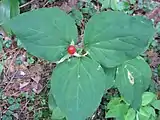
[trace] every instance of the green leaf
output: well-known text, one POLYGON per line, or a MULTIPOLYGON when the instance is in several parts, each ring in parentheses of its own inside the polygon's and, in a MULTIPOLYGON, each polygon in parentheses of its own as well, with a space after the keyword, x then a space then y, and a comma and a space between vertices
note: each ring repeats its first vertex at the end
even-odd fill
POLYGON ((110 8, 111 5, 109 4, 111 4, 110 1, 111 0, 99 0, 102 5, 102 9, 105 8, 110 8))
POLYGON ((125 120, 135 120, 136 113, 134 109, 132 108, 130 108, 125 116, 125 120))
POLYGON ((150 106, 146 106, 148 107, 147 110, 148 114, 151 114, 151 116, 156 117, 156 114, 154 108, 150 106))
POLYGON ((128 106, 125 104, 121 104, 123 103, 119 104, 114 106, 116 107, 114 107, 107 112, 106 114, 106 118, 117 118, 119 120, 124 120, 125 118, 124 117, 128 110, 128 106))
POLYGON ((112 0, 110 1, 111 3, 111 8, 116 11, 117 9, 118 11, 118 1, 116 0, 112 0))
POLYGON ((147 116, 145 116, 140 113, 138 113, 138 119, 141 120, 149 120, 149 117, 147 116))
POLYGON ((160 76, 160 63, 158 66, 158 71, 157 69, 158 73, 159 78, 160 76))
POLYGON ((1 74, 3 70, 3 66, 0 62, 0 77, 1 75, 1 74))
POLYGON ((3 115, 2 118, 2 120, 13 120, 12 117, 12 116, 3 115))
POLYGON ((115 77, 117 68, 104 68, 104 72, 106 73, 106 90, 107 90, 114 86, 115 82, 115 77))
MULTIPOLYGON (((7 35, 5 36, 10 35, 12 34, 12 33, 11 29, 7 26, 5 24, 1 24, 3 25, 0 25, 0 31, 4 34, 2 35, 7 35)), ((3 43, 4 41, 1 42, 3 43)), ((6 19, 5 21, 7 21, 6 19)), ((3 45, 3 44, 2 44, 2 45, 3 45)))
POLYGON ((33 111, 34 107, 35 106, 29 106, 28 109, 29 111, 33 111))
POLYGON ((151 104, 155 109, 160 110, 160 100, 156 100, 151 103, 151 104))
POLYGON ((16 103, 14 104, 10 106, 9 105, 9 110, 14 111, 12 110, 16 110, 20 108, 20 104, 18 103, 16 103))
POLYGON ((116 79, 116 85, 118 88, 121 94, 124 98, 134 109, 138 109, 141 105, 142 99, 142 95, 145 90, 149 87, 151 80, 152 73, 149 66, 141 57, 138 57, 134 59, 126 62, 117 68, 116 79))
MULTIPOLYGON (((3 24, 5 23, 5 22, 11 18, 19 14, 20 12, 19 5, 19 1, 17 0, 4 0, 0 1, 0 29, 2 29, 8 36, 8 34, 11 35, 12 33, 9 27, 3 24)), ((1 49, 1 44, 0 47, 1 49)))
POLYGON ((136 0, 129 0, 130 2, 130 4, 135 4, 136 2, 136 0))
POLYGON ((107 109, 111 109, 115 107, 116 105, 120 104, 121 100, 121 98, 117 97, 115 97, 108 103, 107 108, 107 109))
POLYGON ((119 10, 117 9, 118 7, 118 1, 116 0, 99 0, 102 5, 102 9, 105 8, 110 8, 114 10, 119 10))
POLYGON ((145 106, 149 104, 154 100, 156 99, 156 95, 154 93, 150 92, 145 92, 142 97, 142 106, 145 106))
MULTIPOLYGON (((2 51, 2 48, 3 48, 2 44, 0 39, 0 52, 2 51)), ((1 38, 0 38, 1 39, 1 38)))
POLYGON ((130 8, 130 4, 126 1, 120 1, 118 4, 117 10, 118 9, 120 11, 128 11, 130 8))
POLYGON ((65 115, 64 115, 59 107, 56 107, 52 112, 52 118, 51 116, 52 120, 63 120, 65 117, 65 115))
POLYGON ((156 32, 159 36, 160 34, 160 22, 158 22, 156 26, 156 32))
POLYGON ((157 117, 154 117, 152 116, 148 119, 151 120, 156 120, 157 117))
POLYGON ((90 56, 96 60, 101 64, 106 67, 114 67, 121 64, 125 61, 132 59, 141 54, 147 46, 150 39, 154 34, 154 29, 151 21, 143 18, 139 19, 136 18, 125 14, 125 13, 113 11, 108 11, 106 12, 102 12, 96 15, 91 18, 86 26, 85 35, 84 33, 85 50, 89 52, 90 56), (143 31, 144 32, 139 32, 139 31, 143 31))
POLYGON ((64 114, 61 110, 57 105, 55 99, 52 94, 52 92, 51 94, 52 90, 50 90, 48 100, 48 104, 49 108, 52 112, 52 118, 51 116, 52 120, 61 120, 65 119, 65 115, 64 114))
POLYGON ((8 20, 13 17, 18 15, 20 12, 19 5, 19 1, 17 0, 3 0, 1 1, 0 2, 0 12, 1 10, 0 17, 0 26, 2 24, 7 20, 8 20))
POLYGON ((73 9, 71 13, 70 12, 71 17, 75 20, 78 25, 82 24, 81 23, 82 18, 83 20, 83 15, 79 10, 73 9))
POLYGON ((10 2, 10 18, 12 18, 18 15, 19 14, 20 14, 19 4, 19 0, 9 0, 10 2))
POLYGON ((10 105, 14 103, 15 101, 16 100, 12 97, 9 97, 7 100, 10 105))
POLYGON ((53 111, 55 108, 56 110, 57 105, 55 99, 51 93, 51 91, 50 89, 48 100, 48 105, 50 110, 53 111))
MULTIPOLYGON (((144 106, 146 107, 141 107, 139 113, 139 115, 143 118, 147 118, 145 119, 147 120, 152 116, 154 116, 155 118, 156 113, 155 115, 155 110, 150 106, 144 106)), ((141 120, 141 119, 140 118, 140 120, 141 120)), ((142 120, 143 120, 144 119, 142 119, 142 120)))
POLYGON ((106 77, 104 72, 101 66, 96 62, 86 57, 82 58, 71 58, 70 60, 66 61, 61 64, 53 71, 51 83, 52 93, 54 96, 57 104, 62 111, 66 114, 68 119, 71 120, 84 120, 94 112, 100 103, 102 97, 105 89, 106 80, 105 82, 106 77))
POLYGON ((150 116, 156 117, 156 114, 154 108, 150 106, 146 106, 145 108, 148 113, 149 115, 150 113, 150 116))
POLYGON ((14 112, 10 110, 8 110, 4 113, 8 116, 10 116, 14 114, 14 112))
POLYGON ((52 112, 52 118, 51 116, 52 120, 62 120, 66 117, 65 116, 61 110, 57 105, 55 99, 51 93, 52 90, 50 90, 48 100, 48 104, 49 108, 52 112))
POLYGON ((50 2, 54 2, 56 0, 47 0, 50 2))
POLYGON ((65 54, 67 50, 67 46, 71 43, 72 40, 76 41, 77 37, 77 30, 73 19, 64 12, 61 10, 57 8, 43 8, 41 9, 35 10, 21 14, 20 15, 15 17, 8 22, 6 24, 11 27, 12 31, 16 34, 17 38, 21 40, 22 43, 28 51, 29 52, 34 55, 38 57, 43 58, 50 61, 56 61, 60 59, 65 54), (16 26, 18 25, 19 27, 16 26))
POLYGON ((0 1, 0 24, 1 26, 4 22, 5 21, 9 19, 10 19, 10 5, 8 0, 4 0, 0 1))

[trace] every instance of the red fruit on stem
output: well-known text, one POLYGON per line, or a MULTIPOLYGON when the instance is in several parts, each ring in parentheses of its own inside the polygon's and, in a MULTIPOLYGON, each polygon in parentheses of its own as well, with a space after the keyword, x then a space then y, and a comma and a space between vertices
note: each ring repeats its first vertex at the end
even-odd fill
POLYGON ((67 50, 69 54, 73 55, 76 51, 76 49, 74 45, 70 45, 67 50))

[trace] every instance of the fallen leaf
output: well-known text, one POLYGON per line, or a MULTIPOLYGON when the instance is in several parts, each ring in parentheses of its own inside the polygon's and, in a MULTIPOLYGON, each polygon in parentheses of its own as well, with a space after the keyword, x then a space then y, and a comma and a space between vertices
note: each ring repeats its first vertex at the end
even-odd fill
POLYGON ((36 76, 30 77, 38 84, 41 79, 41 77, 37 75, 38 76, 34 75, 36 76))
POLYGON ((42 91, 43 87, 41 84, 37 84, 36 82, 32 82, 32 90, 36 93, 38 94, 42 91))
POLYGON ((72 6, 71 8, 67 3, 68 2, 64 2, 61 6, 60 8, 68 13, 72 10, 72 6))
POLYGON ((43 71, 42 66, 39 64, 35 64, 35 65, 30 67, 29 69, 30 73, 40 75, 44 72, 43 71))
POLYGON ((22 89, 30 84, 30 81, 22 83, 20 83, 20 85, 19 89, 22 90, 22 89))

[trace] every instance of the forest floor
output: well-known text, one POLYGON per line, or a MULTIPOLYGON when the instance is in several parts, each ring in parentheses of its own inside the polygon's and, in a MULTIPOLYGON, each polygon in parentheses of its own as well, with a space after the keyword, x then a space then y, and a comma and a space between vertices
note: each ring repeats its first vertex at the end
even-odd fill
MULTIPOLYGON (((1 61, 5 57, 4 65, 4 69, 2 71, 0 78, 0 117, 9 117, 5 120, 50 120, 51 113, 48 107, 48 94, 50 87, 50 79, 52 71, 56 65, 54 63, 50 63, 29 54, 24 49, 19 47, 13 37, 11 40, 6 41, 6 47, 3 48, 4 53, 0 53, 0 57, 1 61)), ((145 16, 154 21, 155 28, 157 28, 157 32, 152 43, 149 48, 143 56, 149 64, 152 69, 153 75, 153 88, 159 97, 160 99, 160 0, 151 0, 148 5, 144 4, 140 9, 137 3, 133 5, 129 5, 128 11, 132 11, 132 15, 136 14, 145 16)), ((53 7, 57 6, 62 9, 68 13, 71 13, 74 8, 82 12, 82 8, 88 8, 88 12, 83 12, 83 18, 75 18, 78 20, 77 27, 79 31, 79 37, 81 40, 86 23, 91 16, 93 12, 98 12, 102 5, 97 1, 99 0, 92 1, 92 7, 86 6, 87 0, 58 0, 51 2, 48 0, 22 0, 20 6, 21 13, 29 11, 35 9, 46 7, 53 7)), ((90 119, 95 120, 106 120, 105 115, 105 106, 109 100, 104 96, 100 105, 90 119)), ((109 92, 111 94, 118 94, 116 90, 111 89, 109 92)))

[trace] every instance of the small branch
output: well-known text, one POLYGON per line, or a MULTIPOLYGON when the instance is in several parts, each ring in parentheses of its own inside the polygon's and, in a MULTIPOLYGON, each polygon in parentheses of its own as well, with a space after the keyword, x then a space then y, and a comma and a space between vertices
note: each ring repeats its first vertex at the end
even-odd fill
POLYGON ((48 1, 42 6, 44 7, 50 2, 48 1))
POLYGON ((77 53, 76 53, 72 56, 80 57, 84 57, 88 55, 89 54, 88 50, 85 54, 81 55, 77 53))
POLYGON ((18 71, 16 71, 10 80, 5 87, 3 91, 3 92, 7 90, 7 89, 11 82, 12 84, 13 80, 13 79, 16 74, 18 71))
POLYGON ((20 8, 22 8, 32 3, 33 2, 35 1, 33 0, 30 1, 20 6, 20 8))
POLYGON ((57 60, 56 64, 59 64, 63 62, 71 56, 68 54, 66 55, 58 61, 57 60))

